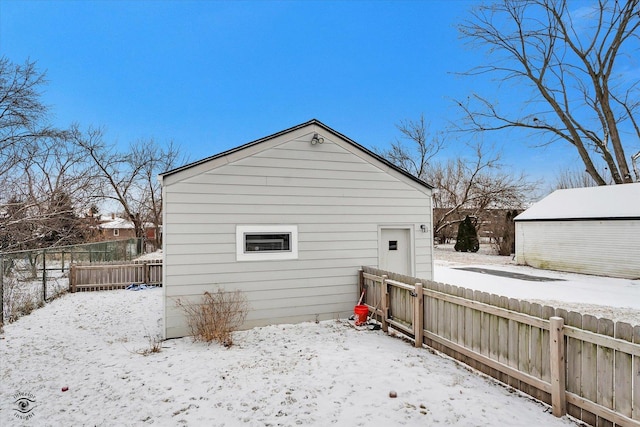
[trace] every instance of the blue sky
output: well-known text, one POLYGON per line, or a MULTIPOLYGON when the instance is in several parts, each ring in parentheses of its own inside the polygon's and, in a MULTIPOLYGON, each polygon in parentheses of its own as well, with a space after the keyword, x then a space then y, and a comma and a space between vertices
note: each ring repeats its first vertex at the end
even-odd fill
MULTIPOLYGON (((461 117, 452 99, 466 97, 469 92, 492 90, 483 79, 461 77, 454 75, 486 60, 481 53, 466 48, 458 36, 456 24, 466 17, 474 1, 280 1, 64 1, 0 0, 0 54, 19 64, 29 57, 46 71, 49 82, 42 99, 51 106, 55 125, 104 126, 107 140, 125 146, 131 141, 151 137, 161 144, 172 140, 179 144, 189 160, 197 160, 315 118, 368 148, 383 148, 400 135, 395 126, 400 120, 417 119, 423 112, 434 133, 461 117)), ((526 171, 532 178, 553 177, 560 167, 576 161, 572 151, 559 145, 543 149, 531 149, 527 140, 513 139, 507 134, 485 135, 485 141, 504 147, 504 160, 515 172, 526 171)), ((463 136, 450 135, 451 147, 444 155, 454 156, 463 150, 463 136)))

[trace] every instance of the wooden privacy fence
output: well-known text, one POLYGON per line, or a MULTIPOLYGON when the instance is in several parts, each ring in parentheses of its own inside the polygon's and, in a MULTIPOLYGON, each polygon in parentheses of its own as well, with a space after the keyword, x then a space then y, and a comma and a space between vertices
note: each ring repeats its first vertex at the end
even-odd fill
POLYGON ((69 287, 71 292, 123 289, 132 284, 144 284, 158 286, 162 286, 162 261, 134 261, 129 263, 103 263, 99 264, 93 263, 84 265, 80 264, 73 264, 70 269, 69 274, 69 287))
POLYGON ((593 426, 640 426, 640 327, 555 308, 472 290, 396 274, 364 266, 360 273, 360 286, 367 289, 364 303, 368 305, 372 315, 379 319, 385 332, 390 327, 415 339, 416 347, 429 346, 532 396, 552 406, 554 415, 561 416, 567 413, 593 426))

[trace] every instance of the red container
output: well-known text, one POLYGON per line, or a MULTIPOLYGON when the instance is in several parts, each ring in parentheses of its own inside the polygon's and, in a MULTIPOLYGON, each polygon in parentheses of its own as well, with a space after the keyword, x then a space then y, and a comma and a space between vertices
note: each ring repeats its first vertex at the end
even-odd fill
POLYGON ((369 310, 367 305, 357 305, 354 307, 355 321, 355 325, 358 326, 362 325, 362 324, 366 323, 368 315, 369 310))

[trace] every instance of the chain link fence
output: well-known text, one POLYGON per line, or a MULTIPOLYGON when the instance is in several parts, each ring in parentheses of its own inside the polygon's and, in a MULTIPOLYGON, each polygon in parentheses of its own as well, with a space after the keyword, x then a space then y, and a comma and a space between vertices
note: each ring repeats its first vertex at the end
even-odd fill
POLYGON ((10 252, 0 252, 0 325, 12 322, 68 291, 69 287, 68 273, 73 263, 89 263, 131 260, 142 254, 143 243, 141 239, 130 239, 126 240, 109 241, 59 247, 10 252))

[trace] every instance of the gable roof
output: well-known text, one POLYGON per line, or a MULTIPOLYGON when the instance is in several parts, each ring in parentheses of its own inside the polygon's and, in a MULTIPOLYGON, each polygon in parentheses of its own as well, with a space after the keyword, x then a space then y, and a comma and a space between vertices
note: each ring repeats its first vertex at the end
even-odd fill
POLYGON ((605 219, 626 219, 631 218, 640 219, 640 183, 631 183, 605 186, 557 190, 533 205, 524 212, 516 217, 514 221, 532 221, 537 220, 548 221, 552 220, 605 219))
POLYGON ((380 162, 395 171, 430 190, 434 188, 433 186, 403 170, 379 155, 371 151, 342 134, 329 127, 315 118, 309 121, 279 132, 248 143, 212 156, 187 164, 160 174, 159 176, 161 180, 169 176, 195 167, 242 151, 282 136, 313 125, 317 126, 328 132, 333 134, 368 156, 380 162))

